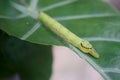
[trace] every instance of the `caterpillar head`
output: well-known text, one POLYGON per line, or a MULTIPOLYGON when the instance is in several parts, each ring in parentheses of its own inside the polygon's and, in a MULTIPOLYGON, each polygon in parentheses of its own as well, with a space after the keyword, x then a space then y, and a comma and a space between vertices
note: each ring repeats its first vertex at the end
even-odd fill
POLYGON ((93 56, 96 58, 99 58, 99 55, 95 50, 91 44, 87 41, 83 40, 80 44, 81 48, 80 46, 82 52, 91 54, 93 56))

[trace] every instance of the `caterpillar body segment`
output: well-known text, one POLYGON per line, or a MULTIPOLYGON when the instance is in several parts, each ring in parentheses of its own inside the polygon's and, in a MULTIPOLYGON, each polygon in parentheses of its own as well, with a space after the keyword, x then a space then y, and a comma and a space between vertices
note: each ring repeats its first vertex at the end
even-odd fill
POLYGON ((43 12, 41 11, 39 15, 39 19, 42 23, 46 25, 46 27, 47 27, 60 37, 74 46, 80 49, 81 51, 85 53, 89 53, 91 55, 96 58, 99 58, 99 55, 93 47, 88 41, 82 39, 73 33, 61 24, 49 16, 43 12))

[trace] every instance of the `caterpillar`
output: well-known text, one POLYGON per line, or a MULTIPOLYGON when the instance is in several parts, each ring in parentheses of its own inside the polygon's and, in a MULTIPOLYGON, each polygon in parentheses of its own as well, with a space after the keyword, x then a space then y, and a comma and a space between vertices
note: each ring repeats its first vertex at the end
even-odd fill
POLYGON ((69 43, 76 47, 80 49, 80 51, 84 52, 82 53, 87 53, 91 55, 96 58, 99 58, 99 55, 93 47, 89 42, 79 37, 73 33, 61 24, 55 20, 51 17, 49 16, 45 13, 41 11, 40 11, 38 19, 47 27, 57 35, 69 43))

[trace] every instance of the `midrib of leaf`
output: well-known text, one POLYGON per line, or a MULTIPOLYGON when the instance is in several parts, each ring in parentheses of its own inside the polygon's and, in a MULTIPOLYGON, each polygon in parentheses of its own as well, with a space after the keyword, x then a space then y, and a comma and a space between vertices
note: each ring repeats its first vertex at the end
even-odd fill
POLYGON ((30 2, 30 6, 35 9, 37 8, 37 6, 38 0, 31 0, 30 2))

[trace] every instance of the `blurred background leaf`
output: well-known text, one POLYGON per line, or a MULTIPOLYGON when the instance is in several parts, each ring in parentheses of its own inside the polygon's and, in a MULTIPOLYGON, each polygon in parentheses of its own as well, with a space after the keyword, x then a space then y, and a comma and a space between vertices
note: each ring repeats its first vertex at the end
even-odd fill
POLYGON ((9 77, 15 75, 15 74, 19 74, 21 80, 41 80, 39 79, 43 80, 47 80, 49 79, 51 75, 52 65, 52 57, 51 46, 48 46, 35 44, 20 40, 14 37, 9 36, 5 33, 1 31, 0 32, 0 79, 7 77, 9 77))

